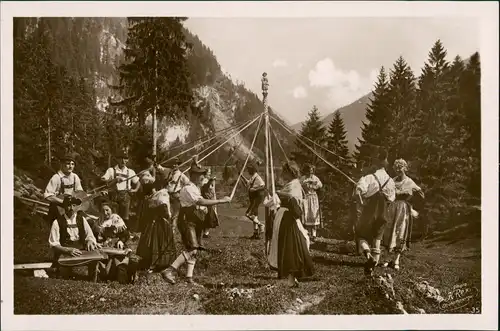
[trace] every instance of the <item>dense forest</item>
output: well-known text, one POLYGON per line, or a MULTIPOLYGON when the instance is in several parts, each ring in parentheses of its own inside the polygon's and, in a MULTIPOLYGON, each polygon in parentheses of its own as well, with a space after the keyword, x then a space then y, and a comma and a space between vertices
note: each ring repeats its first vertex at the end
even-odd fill
MULTIPOLYGON (((404 158, 409 164, 409 175, 425 192, 426 200, 414 202, 421 215, 415 225, 416 231, 423 236, 434 230, 441 230, 461 223, 469 211, 480 205, 481 197, 481 149, 480 58, 477 52, 464 61, 458 55, 450 62, 447 58, 447 52, 439 39, 431 49, 420 76, 416 77, 403 57, 398 58, 389 72, 381 67, 366 113, 367 120, 362 126, 362 136, 359 140, 353 157, 349 156, 344 125, 341 116, 335 116, 326 129, 320 119, 319 110, 315 107, 310 111, 308 119, 302 126, 301 134, 318 143, 317 150, 331 163, 356 180, 361 176, 373 171, 372 162, 381 148, 385 148, 389 154, 389 174, 393 175, 392 166, 395 159, 404 158), (321 147, 327 147, 332 153, 321 147)), ((313 162, 318 168, 317 173, 325 185, 322 193, 325 230, 335 236, 343 238, 352 237, 352 226, 347 216, 354 186, 339 171, 333 171, 301 144, 297 143, 296 159, 301 163, 313 162)))
MULTIPOLYGON (((152 152, 152 129, 150 116, 156 106, 159 122, 158 161, 177 151, 168 151, 184 142, 180 137, 174 142, 166 142, 165 133, 170 126, 180 124, 187 128, 187 141, 192 141, 226 127, 244 123, 263 111, 263 105, 258 96, 240 84, 236 84, 222 71, 213 52, 183 26, 183 18, 15 18, 14 24, 14 162, 16 169, 27 171, 35 177, 47 179, 57 166, 57 158, 68 151, 78 153, 78 172, 84 181, 85 188, 112 163, 114 153, 121 149, 128 149, 134 168, 140 169, 146 152, 152 152)), ((230 158, 230 148, 222 148, 205 160, 207 164, 234 164, 237 158, 230 158)), ((249 146, 257 125, 256 122, 241 134, 238 144, 249 146)), ((256 157, 263 157, 264 135, 260 134, 253 151, 256 157)), ((289 135, 284 129, 276 128, 276 133, 285 149, 289 146, 289 135)), ((256 72, 256 79, 260 79, 261 72, 256 72)), ((184 156, 190 157, 195 151, 184 156)))

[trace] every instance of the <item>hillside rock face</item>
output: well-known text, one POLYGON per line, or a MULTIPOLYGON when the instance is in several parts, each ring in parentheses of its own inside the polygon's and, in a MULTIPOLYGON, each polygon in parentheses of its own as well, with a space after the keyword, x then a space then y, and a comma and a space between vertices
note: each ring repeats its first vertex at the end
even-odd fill
MULTIPOLYGON (((233 126, 241 124, 256 116, 263 109, 263 105, 253 93, 247 90, 242 86, 234 84, 229 77, 222 73, 213 53, 195 36, 186 30, 188 41, 194 44, 194 50, 189 59, 196 67, 206 71, 206 75, 212 77, 210 83, 194 87, 193 91, 195 106, 203 112, 205 121, 192 116, 189 120, 181 121, 175 123, 163 120, 158 123, 158 131, 160 148, 167 149, 175 141, 183 143, 187 142, 190 136, 201 136, 233 126)), ((113 18, 111 26, 104 26, 99 37, 101 45, 101 62, 108 69, 103 72, 96 73, 96 93, 98 98, 97 107, 104 112, 111 99, 116 100, 121 97, 108 86, 119 84, 118 68, 124 60, 123 51, 126 45, 127 18, 113 18)), ((251 142, 256 128, 256 123, 242 133, 237 135, 219 150, 227 154, 228 150, 234 148, 235 152, 233 156, 238 159, 245 159, 250 151, 251 142)), ((261 161, 263 153, 263 139, 258 139, 251 154, 251 159, 261 161)), ((276 134, 284 146, 288 145, 287 141, 289 137, 280 130, 276 134)), ((223 137, 227 139, 235 132, 223 137)), ((147 118, 147 122, 151 123, 151 118, 147 118)))

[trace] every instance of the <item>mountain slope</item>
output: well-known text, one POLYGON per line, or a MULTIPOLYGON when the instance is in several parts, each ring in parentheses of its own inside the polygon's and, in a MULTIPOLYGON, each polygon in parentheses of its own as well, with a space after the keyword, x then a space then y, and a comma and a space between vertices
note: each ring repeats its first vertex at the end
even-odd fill
MULTIPOLYGON (((366 119, 365 113, 366 111, 366 107, 369 102, 369 98, 371 97, 371 92, 348 105, 340 108, 322 118, 322 121, 326 128, 332 120, 336 112, 340 112, 342 118, 344 122, 347 133, 348 146, 350 151, 354 151, 357 140, 361 135, 361 130, 362 124, 366 119)), ((292 127, 295 131, 299 132, 301 129, 303 121, 299 123, 295 124, 292 127)))
MULTIPOLYGON (((168 121, 161 121, 158 126, 159 140, 159 146, 165 150, 175 142, 185 143, 219 130, 244 123, 255 117, 264 110, 262 101, 256 94, 248 90, 242 85, 234 83, 222 70, 212 50, 205 46, 197 36, 185 29, 184 33, 187 41, 192 45, 188 57, 188 63, 190 74, 190 82, 193 88, 194 106, 200 115, 192 115, 187 119, 175 123, 168 121)), ((241 160, 247 157, 257 126, 256 122, 244 131, 232 139, 222 148, 207 159, 207 163, 217 164, 222 160, 227 161, 228 153, 231 148, 235 149, 234 157, 241 160)), ((254 145, 252 158, 262 160, 264 156, 264 135, 262 130, 254 145)), ((277 136, 286 151, 289 147, 289 134, 283 129, 276 126, 275 130, 277 136)), ((125 44, 119 40, 115 41, 109 37, 105 40, 112 40, 111 44, 114 54, 122 54, 125 44)), ((276 117, 281 119, 279 115, 275 113, 270 108, 270 113, 276 117)), ((126 30, 126 19, 122 19, 122 26, 126 30)), ((276 162, 281 161, 281 152, 276 158, 276 162)), ((229 138, 232 133, 223 138, 229 138)), ((258 75, 254 79, 261 79, 258 75)))

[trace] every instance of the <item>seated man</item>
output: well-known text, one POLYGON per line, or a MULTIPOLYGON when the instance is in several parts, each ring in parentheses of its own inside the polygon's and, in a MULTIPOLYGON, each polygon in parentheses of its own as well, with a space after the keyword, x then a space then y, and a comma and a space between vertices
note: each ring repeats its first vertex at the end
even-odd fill
MULTIPOLYGON (((52 223, 49 239, 49 244, 53 251, 54 255, 54 265, 58 271, 60 266, 64 266, 58 261, 61 256, 72 257, 78 257, 82 255, 84 250, 89 251, 97 250, 97 244, 96 239, 89 224, 84 216, 82 212, 77 212, 75 208, 81 204, 81 200, 68 196, 64 198, 62 205, 64 212, 54 219, 52 223)), ((97 276, 96 272, 97 268, 97 261, 93 261, 89 260, 88 264, 88 275, 91 280, 95 280, 97 276)), ((82 260, 77 263, 82 265, 82 260)))

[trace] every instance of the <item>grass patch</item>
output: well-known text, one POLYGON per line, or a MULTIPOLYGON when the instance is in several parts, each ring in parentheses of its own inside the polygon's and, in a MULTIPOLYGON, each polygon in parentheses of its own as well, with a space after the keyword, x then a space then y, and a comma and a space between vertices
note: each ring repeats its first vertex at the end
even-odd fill
MULTIPOLYGON (((378 287, 364 279, 362 267, 363 258, 352 253, 353 245, 340 241, 316 246, 312 251, 315 270, 315 277, 301 283, 299 288, 290 289, 283 282, 276 279, 276 273, 268 269, 264 254, 264 240, 250 240, 253 231, 252 223, 244 218, 245 209, 230 205, 218 207, 222 225, 211 231, 210 237, 203 242, 209 251, 200 253, 194 273, 195 280, 205 287, 190 286, 183 281, 184 270, 180 270, 179 282, 173 286, 164 282, 158 274, 141 275, 135 285, 121 285, 117 283, 101 283, 95 284, 79 280, 41 279, 16 274, 14 278, 14 314, 245 314, 283 314, 299 301, 316 300, 315 304, 304 310, 302 314, 383 314, 394 313, 388 306, 378 287), (235 288, 251 294, 238 296, 231 300, 228 292, 235 288)), ((424 280, 441 291, 441 295, 445 297, 456 285, 466 283, 480 290, 481 280, 480 265, 481 261, 480 238, 474 238, 452 243, 446 242, 425 242, 416 244, 402 258, 400 271, 394 272, 380 268, 375 269, 377 274, 392 273, 397 298, 407 307, 413 306, 424 309, 428 313, 444 313, 443 308, 417 295, 412 282, 424 280)), ((48 229, 40 219, 28 218, 23 221, 16 220, 15 233, 16 262, 39 262, 48 260, 48 229)), ((472 306, 480 306, 480 292, 472 302, 454 313, 470 313, 472 306)))

